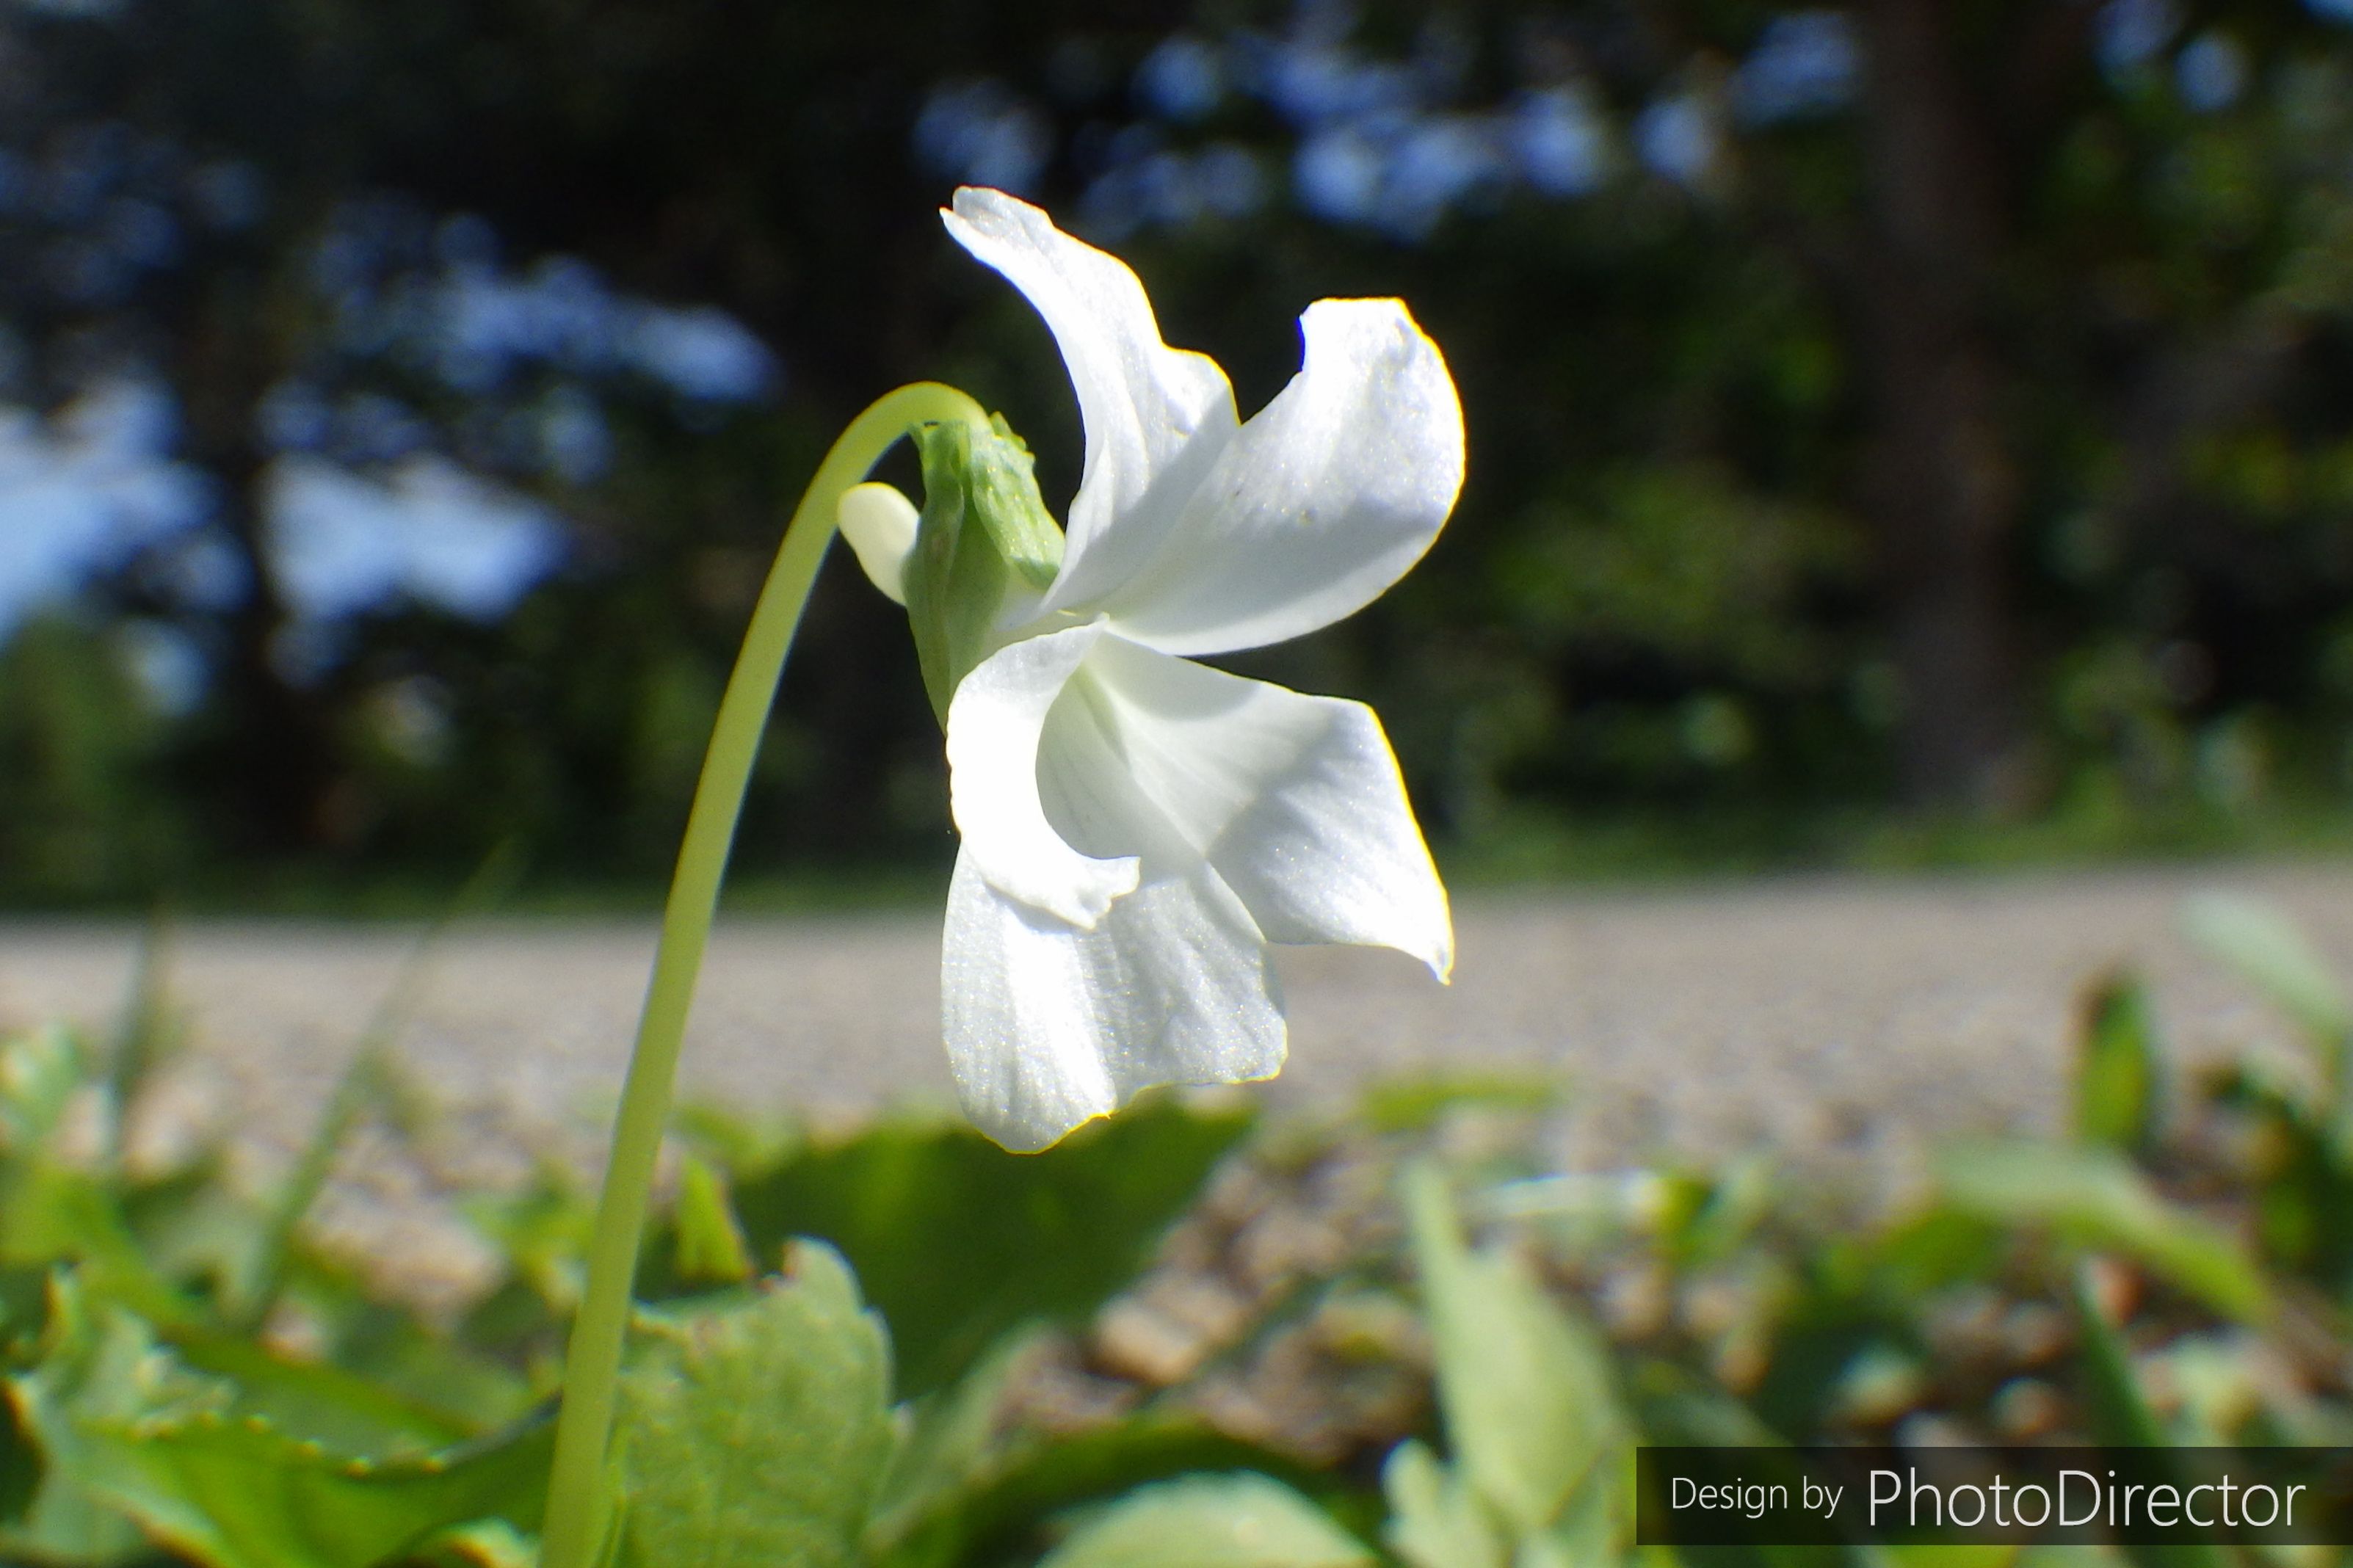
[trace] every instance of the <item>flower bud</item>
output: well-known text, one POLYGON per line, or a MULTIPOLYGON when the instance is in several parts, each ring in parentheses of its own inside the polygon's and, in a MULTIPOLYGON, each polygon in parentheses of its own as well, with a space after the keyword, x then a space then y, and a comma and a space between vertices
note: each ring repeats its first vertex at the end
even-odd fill
POLYGON ((926 495, 903 575, 905 600, 927 694, 943 725, 956 686, 988 653, 1000 628, 1018 619, 1051 586, 1062 561, 1063 537, 1037 491, 1031 454, 998 416, 985 433, 961 422, 929 425, 915 430, 926 495))

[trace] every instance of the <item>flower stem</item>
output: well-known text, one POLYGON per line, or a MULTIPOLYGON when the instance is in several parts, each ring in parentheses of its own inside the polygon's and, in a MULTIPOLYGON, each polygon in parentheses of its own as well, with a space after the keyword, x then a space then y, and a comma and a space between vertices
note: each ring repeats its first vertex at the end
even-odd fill
POLYGON ((782 671, 824 552, 835 531, 839 497, 862 479, 891 446, 919 424, 963 420, 987 429, 987 414, 965 395, 938 384, 918 383, 891 392, 857 416, 828 452, 789 521, 726 688, 698 784, 667 903, 657 953, 615 1127, 591 1244, 585 1291, 570 1338, 543 1540, 542 1568, 589 1568, 609 1520, 607 1458, 635 1268, 689 1010, 747 784, 782 671))

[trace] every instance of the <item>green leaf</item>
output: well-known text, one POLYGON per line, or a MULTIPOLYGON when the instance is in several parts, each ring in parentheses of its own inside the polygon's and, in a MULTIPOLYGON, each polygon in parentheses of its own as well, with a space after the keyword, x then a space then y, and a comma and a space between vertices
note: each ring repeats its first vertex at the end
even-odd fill
POLYGON ((838 1254, 812 1243, 794 1249, 789 1277, 719 1306, 649 1316, 640 1353, 621 1381, 617 1436, 623 1477, 623 1561, 660 1568, 691 1563, 705 1568, 849 1565, 892 1451, 889 1354, 881 1325, 860 1303, 855 1282, 838 1254))
POLYGON ((1966 1282, 1984 1279, 1998 1273, 2005 1252, 2002 1227, 1980 1215, 1958 1212, 1949 1206, 1932 1206, 1890 1226, 1861 1247, 1861 1263, 1884 1290, 1899 1298, 1925 1296, 1966 1282))
POLYGON ((903 1516, 869 1537, 869 1561, 892 1568, 944 1568, 949 1564, 1033 1557, 1035 1538, 1049 1517, 1077 1506, 1118 1497, 1145 1483, 1198 1472, 1245 1468, 1285 1478, 1295 1485, 1312 1481, 1312 1476, 1278 1454, 1212 1429, 1194 1415, 1153 1412, 1067 1436, 1030 1436, 992 1457, 981 1473, 955 1489, 933 1495, 917 1513, 903 1516))
POLYGON ((2172 1437, 2142 1394, 2127 1350, 2114 1323, 2100 1307, 2086 1269, 2075 1287, 2074 1299, 2086 1403, 2094 1436, 2105 1445, 2137 1447, 2164 1447, 2172 1437))
POLYGON ((421 957, 412 956, 392 993, 372 1020, 361 1048, 340 1079, 307 1142, 259 1221, 240 1269, 231 1276, 231 1289, 226 1292, 233 1325, 248 1332, 258 1331, 278 1301, 294 1256, 299 1228, 328 1185, 337 1159, 364 1114, 397 1104, 404 1091, 387 1048, 417 984, 421 957))
POLYGON ((60 1270, 50 1281, 47 1320, 39 1358, 31 1370, 8 1378, 6 1392, 13 1422, 37 1455, 38 1474, 10 1528, 0 1531, 0 1547, 67 1561, 112 1561, 138 1542, 137 1531, 80 1469, 82 1422, 128 1422, 160 1414, 188 1415, 226 1403, 226 1391, 189 1375, 159 1349, 150 1325, 119 1306, 94 1302, 76 1276, 60 1270))
POLYGON ((162 1345, 148 1326, 121 1308, 88 1305, 69 1285, 59 1289, 49 1352, 34 1372, 10 1380, 10 1400, 37 1441, 47 1468, 22 1538, 47 1548, 100 1521, 123 1542, 149 1537, 210 1568, 363 1568, 454 1524, 493 1517, 535 1524, 551 1450, 545 1426, 519 1429, 497 1440, 446 1453, 394 1459, 341 1457, 235 1409, 231 1384, 196 1374, 162 1345))
POLYGON ((234 1411, 239 1417, 257 1417, 290 1437, 315 1442, 332 1451, 384 1458, 398 1456, 415 1458, 445 1450, 480 1434, 470 1425, 331 1363, 290 1362, 272 1355, 251 1341, 184 1327, 165 1331, 164 1340, 182 1363, 195 1373, 223 1380, 234 1388, 234 1411))
MULTIPOLYGON (((398 1306, 367 1299, 363 1285, 332 1263, 302 1255, 289 1283, 289 1297, 319 1332, 322 1361, 364 1379, 384 1397, 397 1400, 416 1416, 467 1436, 504 1428, 525 1417, 541 1392, 522 1372, 398 1306)), ((551 1338, 542 1352, 552 1357, 558 1342, 551 1338)))
MULTIPOLYGON (((1010 1329, 1028 1321, 1082 1318, 1134 1277, 1162 1232, 1182 1213, 1211 1169, 1251 1125, 1249 1113, 1198 1114, 1165 1099, 1091 1125, 1041 1154, 1010 1155, 963 1123, 883 1123, 843 1142, 811 1147, 767 1175, 738 1183, 733 1201, 754 1256, 770 1256, 790 1236, 821 1237, 839 1249, 890 1328, 902 1395, 921 1395, 953 1380, 1010 1329)), ((644 1287, 650 1297, 662 1288, 657 1271, 644 1287)))
POLYGON ((2112 1152, 2023 1143, 2009 1143, 1955 1150, 1940 1164, 1944 1200, 1957 1209, 2003 1224, 2042 1227, 2074 1244, 2125 1253, 2226 1316, 2252 1322, 2266 1316, 2271 1298, 2263 1278, 2225 1231, 2160 1197, 2129 1163, 2112 1152))
POLYGON ((1656 1179, 1659 1207, 1654 1222, 1658 1244, 1669 1259, 1686 1268, 1730 1257, 1742 1249, 1771 1212, 1777 1194, 1770 1166, 1759 1158, 1736 1160, 1704 1176, 1686 1172, 1662 1173, 1656 1179))
POLYGON ((731 1208, 723 1180, 710 1164, 690 1154, 681 1160, 675 1211, 676 1235, 675 1266, 680 1279, 725 1284, 741 1283, 750 1279, 756 1270, 745 1239, 731 1208))
POLYGON ((130 1306, 152 1320, 169 1323, 192 1317, 193 1304, 155 1271, 126 1223, 116 1187, 92 1173, 38 1159, 0 1167, 0 1266, 76 1265, 79 1276, 94 1293, 130 1306))
POLYGON ((133 1184, 116 1179, 103 1182, 107 1200, 113 1205, 149 1270, 195 1302, 206 1303, 234 1317, 236 1327, 251 1333, 259 1323, 241 1310, 254 1300, 268 1245, 265 1213, 230 1186, 219 1161, 207 1156, 158 1181, 133 1184))
POLYGON ((438 1457, 377 1463, 337 1457, 264 1426, 206 1415, 174 1427, 87 1426, 72 1467, 84 1485, 132 1518, 154 1539, 212 1568, 367 1568, 456 1524, 492 1518, 517 1528, 537 1525, 552 1450, 551 1427, 537 1425, 493 1443, 438 1457))
POLYGON ((1630 1505, 1634 1489, 1633 1451, 1630 1442, 1613 1445, 1600 1458, 1589 1481, 1575 1489, 1559 1517, 1543 1531, 1523 1535, 1515 1559, 1518 1568, 1591 1568, 1621 1561, 1632 1541, 1630 1505))
POLYGON ((2353 1005, 2324 960, 2291 920, 2271 905, 2232 895, 2209 894, 2189 900, 2184 918, 2189 933, 2199 944, 2270 999, 2335 1057, 2341 1056, 2353 1031, 2353 1005))
POLYGON ((1301 1495, 1263 1475, 1192 1476, 1141 1489, 1091 1521, 1041 1562, 1040 1568, 1345 1568, 1372 1562, 1372 1553, 1301 1495))
POLYGON ((0 1399, 0 1542, 5 1542, 7 1525, 21 1521, 32 1506, 41 1483, 43 1466, 29 1429, 21 1422, 13 1401, 0 1399))
POLYGON ((998 1420, 1009 1386, 1027 1352, 1038 1343, 1044 1331, 1033 1327, 1008 1334, 976 1366, 954 1384, 912 1403, 905 1415, 903 1436, 895 1451, 867 1529, 869 1546, 894 1542, 907 1535, 929 1512, 954 1509, 958 1495, 985 1482, 1000 1458, 998 1420))
POLYGON ((774 1110, 692 1100, 679 1107, 672 1117, 675 1134, 690 1148, 733 1179, 771 1171, 785 1163, 805 1142, 807 1132, 798 1118, 774 1110))
MULTIPOLYGON (((1641 1362, 1630 1373, 1628 1393, 1645 1443, 1664 1447, 1760 1449, 1786 1449, 1788 1437, 1767 1425, 1754 1409, 1706 1375, 1662 1358, 1641 1362)), ((1767 1546, 1733 1544, 1709 1548, 1705 1554, 1709 1568, 1873 1568, 1867 1552, 1847 1546, 1767 1546)), ((1794 1486, 1800 1469, 1793 1450, 1784 1463, 1768 1465, 1762 1479, 1783 1479, 1794 1486)))
MULTIPOLYGON (((2104 1445, 2168 1450, 2175 1439, 2143 1394, 2126 1347, 2117 1329, 2102 1310, 2087 1274, 2076 1282, 2075 1303, 2085 1399, 2093 1436, 2104 1445)), ((2232 1558, 2212 1544, 2137 1543, 2123 1545, 2123 1552, 2137 1568, 2231 1568, 2232 1558)), ((2160 1454, 2152 1462, 2163 1468, 2169 1462, 2160 1454)))
POLYGON ((1499 1110, 1545 1111, 1558 1103, 1562 1088, 1556 1079, 1543 1074, 1490 1070, 1440 1073, 1379 1083, 1367 1089, 1359 1101, 1359 1113, 1377 1131, 1426 1131, 1447 1114, 1465 1107, 1499 1110))
POLYGON ((1468 1481, 1521 1534, 1542 1531, 1557 1518, 1572 1491, 1625 1432, 1603 1353, 1588 1334, 1551 1299, 1515 1256, 1497 1249, 1473 1255, 1464 1244, 1451 1195, 1435 1170, 1419 1166, 1407 1175, 1405 1199, 1435 1348, 1440 1398, 1448 1436, 1468 1481))
POLYGON ((2015 1544, 1981 1545, 1957 1543, 1933 1544, 1883 1545, 1878 1550, 1888 1568, 2010 1568, 2023 1549, 2015 1544))
POLYGON ((1382 1483, 1391 1513, 1384 1535, 1392 1551, 1416 1568, 1505 1568, 1510 1554, 1484 1504, 1420 1442, 1409 1439, 1392 1451, 1383 1468, 1382 1483))
POLYGON ((473 1522, 439 1534, 423 1543, 405 1559, 402 1568, 536 1568, 539 1549, 535 1539, 500 1521, 473 1522))
POLYGON ((106 1055, 108 1092, 119 1138, 121 1114, 135 1101, 157 1068, 174 1057, 186 1041, 182 1019, 170 1005, 168 980, 169 931, 161 915, 150 921, 140 943, 130 989, 106 1055))
POLYGON ((2158 1058, 2149 1003, 2145 988, 2129 976, 2115 975, 2100 983, 2085 1000, 2074 1082, 2073 1131, 2079 1142, 2132 1152, 2146 1150, 2153 1141, 2158 1111, 2158 1058))
POLYGON ((585 1259, 595 1223, 595 1204, 567 1168, 542 1160, 526 1186, 510 1194, 477 1196, 463 1205, 467 1219, 506 1260, 509 1279, 470 1315, 465 1335, 473 1342, 509 1348, 548 1326, 553 1314, 567 1319, 576 1304, 585 1272, 585 1259))
POLYGON ((1899 1310, 1859 1279, 1841 1279, 1828 1267, 1795 1270, 1749 1298, 1744 1310, 1751 1315, 1740 1331, 1767 1335, 1765 1374, 1746 1395, 1746 1402, 1770 1428, 1800 1442, 1823 1442, 1839 1421, 1841 1409, 1869 1385, 1875 1367, 1883 1371, 1909 1360, 1904 1342, 1908 1336, 1899 1310))
POLYGON ((72 1095, 85 1081, 88 1064, 73 1036, 54 1025, 0 1040, 0 1151, 22 1155, 47 1138, 57 1124, 72 1095))
POLYGON ((2031 1545, 2021 1549, 2016 1560, 2017 1568, 2121 1568, 2131 1560, 2118 1548, 2104 1542, 2065 1545, 2031 1545))
POLYGON ((2302 1086, 2281 1080, 2259 1059, 2235 1065, 2218 1079, 2212 1098, 2247 1123, 2250 1146, 2266 1151, 2253 1183, 2260 1247, 2271 1258, 2315 1277, 2341 1298, 2353 1298, 2353 1162, 2340 1131, 2302 1086))

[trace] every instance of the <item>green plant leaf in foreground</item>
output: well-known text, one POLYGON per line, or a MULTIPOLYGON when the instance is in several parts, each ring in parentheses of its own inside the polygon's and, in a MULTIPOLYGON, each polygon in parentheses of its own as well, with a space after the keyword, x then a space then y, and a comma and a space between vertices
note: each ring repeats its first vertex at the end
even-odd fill
POLYGON ((2077 1139, 2084 1143, 2136 1152, 2146 1150, 2154 1142, 2159 1109, 2158 1060, 2151 1010, 2145 988, 2128 975, 2111 975, 2096 984, 2084 1000, 2074 1083, 2073 1130, 2077 1139))
POLYGON ((1193 1476, 1141 1489, 1098 1515, 1042 1561, 1039 1568, 1352 1568, 1371 1563, 1372 1553, 1298 1493, 1266 1477, 1240 1473, 1219 1476, 1193 1476))
POLYGON ((210 1568, 364 1568, 450 1525, 488 1518, 535 1521, 549 1452, 544 1428, 533 1427, 448 1454, 382 1461, 330 1455, 319 1444, 233 1413, 231 1384, 191 1373, 138 1319, 119 1309, 88 1309, 62 1287, 52 1347, 36 1370, 10 1380, 10 1399, 37 1440, 47 1471, 26 1527, 32 1546, 54 1549, 79 1530, 100 1550, 137 1531, 210 1568))
POLYGON ((20 1157, 48 1137, 63 1114, 71 1097, 86 1080, 88 1060, 73 1037, 63 1029, 54 1026, 0 1039, 0 1152, 20 1157))
POLYGON ((1041 1521, 1067 1510, 1118 1497, 1141 1485, 1190 1474, 1242 1469, 1280 1476, 1294 1485, 1311 1485, 1314 1478, 1295 1460, 1216 1430, 1196 1416, 1166 1411, 1147 1411, 1105 1426, 1052 1437, 1029 1433, 959 1478, 934 1477, 923 1496, 899 1499, 878 1516, 867 1540, 867 1561, 892 1568, 944 1568, 947 1564, 1029 1560, 1041 1521))
POLYGON ((1878 1549, 1878 1554, 1886 1568, 2007 1568, 2020 1558, 2022 1548, 2013 1544, 1985 1545, 1949 1543, 1938 1544, 1884 1545, 1878 1549))
POLYGON ((851 1563, 894 1445, 888 1347, 880 1323, 860 1302, 855 1281, 838 1255, 818 1244, 796 1247, 788 1278, 717 1305, 649 1315, 639 1352, 621 1382, 617 1441, 623 1478, 621 1562, 653 1568, 691 1563, 701 1568, 823 1568, 851 1563))
POLYGON ((2245 1121, 2253 1145, 2266 1150, 2264 1168, 2252 1188, 2261 1247, 2269 1258, 2316 1279, 2340 1299, 2353 1299, 2353 1148, 2307 1092, 2253 1061, 2231 1068, 2214 1084, 2214 1101, 2245 1121))
POLYGON ((85 1426, 73 1468, 91 1492, 112 1503, 153 1537, 211 1568, 366 1568, 456 1523, 493 1519, 516 1528, 536 1523, 551 1451, 548 1428, 539 1425, 493 1443, 439 1457, 375 1464, 336 1457, 269 1428, 208 1415, 176 1426, 85 1426))
POLYGON ((2329 1054, 2331 1071, 2342 1075, 2348 1039, 2353 1039, 2353 1002, 2303 932, 2286 915, 2266 903, 2233 895, 2208 894, 2190 900, 2184 912, 2184 924, 2194 941, 2280 1007, 2329 1054))
POLYGON ((1008 1334, 957 1382, 906 1405, 900 1413, 902 1434, 866 1528, 867 1555, 876 1557, 936 1515, 964 1516, 967 1494, 985 1485, 1011 1455, 1006 1435, 998 1431, 1000 1410, 1023 1362, 1046 1331, 1035 1327, 1008 1334))
POLYGON ((1470 1485, 1522 1536, 1547 1530, 1558 1520, 1572 1493, 1626 1434, 1601 1350, 1547 1295, 1519 1259, 1502 1250, 1472 1253, 1463 1239, 1451 1194, 1436 1171, 1419 1166, 1408 1173, 1404 1197, 1434 1344, 1440 1396, 1448 1439, 1470 1485))
POLYGON ((1391 1514, 1384 1533, 1392 1551, 1414 1568, 1504 1568, 1511 1559, 1508 1546, 1484 1507, 1458 1474, 1449 1469, 1419 1440, 1408 1440, 1394 1448, 1383 1468, 1382 1482, 1391 1514))
POLYGON ((758 1271, 730 1206, 723 1177, 704 1161, 690 1152, 681 1163, 679 1193, 674 1206, 676 1238, 674 1267, 681 1279, 733 1285, 749 1279, 758 1271))
POLYGON ((828 1240, 848 1258, 869 1300, 889 1323, 902 1395, 920 1395, 954 1379, 1009 1329, 1032 1319, 1083 1316, 1131 1279, 1157 1238, 1186 1207, 1217 1162, 1252 1125, 1248 1112, 1198 1113, 1166 1098, 1089 1126, 1041 1154, 1011 1155, 964 1125, 884 1123, 848 1141, 807 1149, 770 1173, 738 1176, 733 1203, 754 1257, 771 1260, 785 1239, 802 1235, 828 1240))
POLYGON ((2000 1224, 2044 1228, 2074 1244, 2124 1253, 2227 1317, 2253 1322, 2268 1314, 2270 1297, 2260 1272, 2228 1235, 2206 1220, 2164 1200, 2126 1160, 2113 1152, 2023 1143, 1969 1146, 1950 1152, 1939 1164, 1943 1201, 1953 1208, 2000 1224))
MULTIPOLYGON (((2079 1277, 2074 1292, 2075 1316, 2081 1344, 2085 1401, 2094 1438, 2109 1446, 2167 1449, 2175 1438, 2145 1397, 2128 1350, 2117 1330, 2100 1305, 2087 1268, 2079 1277)), ((2138 1568, 2230 1568, 2234 1559, 2212 1543, 2137 1543, 2124 1544, 2121 1551, 2138 1568)))
POLYGON ((415 1458, 451 1449, 487 1435, 480 1424, 463 1423, 371 1380, 330 1363, 286 1361, 249 1339, 188 1329, 166 1331, 164 1342, 185 1365, 195 1372, 228 1382, 237 1391, 232 1413, 241 1418, 257 1417, 289 1436, 322 1445, 331 1451, 382 1458, 415 1458))
POLYGON ((538 1559, 537 1542, 501 1521, 482 1521, 458 1528, 437 1536, 410 1553, 401 1568, 534 1568, 538 1559))
POLYGON ((217 1394, 200 1380, 188 1379, 158 1350, 151 1329, 128 1312, 95 1312, 71 1276, 61 1273, 51 1281, 40 1358, 32 1370, 5 1380, 14 1460, 30 1472, 9 1478, 13 1507, 0 1524, 0 1554, 28 1554, 37 1561, 112 1562, 138 1544, 137 1531, 120 1512, 96 1495, 75 1467, 80 1421, 133 1421, 164 1405, 195 1409, 217 1394))

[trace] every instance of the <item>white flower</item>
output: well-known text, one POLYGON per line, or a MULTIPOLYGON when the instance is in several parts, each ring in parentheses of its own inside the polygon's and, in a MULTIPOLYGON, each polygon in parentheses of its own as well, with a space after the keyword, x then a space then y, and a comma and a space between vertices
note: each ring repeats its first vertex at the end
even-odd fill
MULTIPOLYGON (((1215 362, 1164 344, 1144 289, 1128 267, 1057 230, 1040 210, 994 191, 964 189, 944 218, 954 238, 1023 291, 1053 332, 1073 380, 1086 430, 1083 479, 1070 510, 1062 564, 1044 595, 1017 595, 988 640, 993 649, 955 686, 946 721, 953 814, 963 838, 946 912, 942 982, 944 1036, 966 1113, 1008 1148, 1041 1148, 1151 1085, 1261 1079, 1280 1070, 1286 1039, 1269 942, 1383 944, 1423 960, 1443 979, 1453 958, 1449 909, 1379 721, 1366 706, 1239 678, 1185 658, 1288 640, 1354 613, 1394 583, 1427 550, 1454 503, 1464 468, 1461 405, 1440 353, 1396 300, 1321 300, 1303 315, 1303 370, 1246 425, 1215 362)), ((861 487, 842 507, 843 527, 878 584, 900 598, 899 570, 914 533, 912 505, 884 487, 861 487)))

